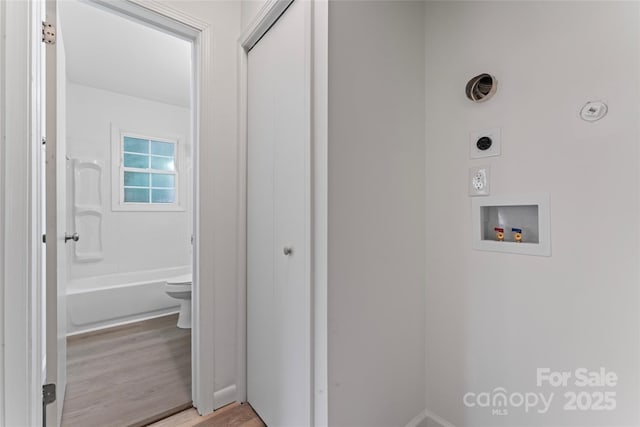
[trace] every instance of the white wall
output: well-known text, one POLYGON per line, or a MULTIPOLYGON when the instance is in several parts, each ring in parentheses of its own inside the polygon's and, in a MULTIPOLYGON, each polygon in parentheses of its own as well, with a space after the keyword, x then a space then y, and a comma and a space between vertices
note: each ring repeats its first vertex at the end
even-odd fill
MULTIPOLYGON (((146 212, 112 211, 111 124, 122 130, 152 136, 181 136, 187 159, 181 170, 181 179, 191 180, 192 145, 190 138, 190 112, 188 108, 137 98, 103 90, 70 83, 67 92, 67 126, 68 138, 67 149, 68 157, 85 161, 99 161, 104 167, 101 185, 102 199, 102 232, 103 260, 91 262, 79 262, 73 258, 70 270, 70 280, 104 275, 181 267, 191 265, 192 212, 190 206, 190 196, 186 200, 184 212, 146 212)), ((96 239, 98 236, 80 236, 81 239, 96 239)), ((74 283, 91 283, 78 280, 74 283)))
POLYGON ((426 153, 427 377, 427 408, 458 426, 591 426, 638 425, 639 333, 638 263, 639 201, 638 161, 640 73, 639 60, 639 11, 637 2, 428 2, 426 6, 426 153), (491 194, 550 193, 552 257, 539 257, 475 251, 471 249, 470 199, 467 194, 468 167, 481 164, 492 165, 491 194), (560 370, 604 367, 618 374, 616 411, 563 411, 564 392, 575 388, 550 390, 536 387, 536 368, 560 370), (509 392, 557 392, 549 414, 523 414, 522 409, 510 409, 508 416, 492 416, 489 408, 465 408, 462 399, 465 392, 490 392, 496 387, 504 387, 509 392), (472 131, 501 126, 503 156, 477 161, 468 160, 468 134, 472 131), (482 72, 494 73, 500 83, 494 99, 482 104, 473 104, 463 96, 467 79, 482 72), (586 100, 603 99, 609 103, 610 114, 598 123, 581 122, 577 113, 586 100))
POLYGON ((328 320, 329 426, 403 426, 424 408, 425 277, 424 264, 425 255, 424 70, 424 4, 420 2, 342 2, 337 1, 329 3, 329 105, 328 320))

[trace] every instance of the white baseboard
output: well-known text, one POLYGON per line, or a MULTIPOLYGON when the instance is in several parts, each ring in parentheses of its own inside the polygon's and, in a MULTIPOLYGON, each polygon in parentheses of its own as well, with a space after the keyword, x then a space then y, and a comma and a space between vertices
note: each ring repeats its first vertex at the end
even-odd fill
POLYGON ((410 421, 406 425, 405 427, 416 427, 420 426, 422 422, 426 419, 427 415, 427 411, 428 410, 424 409, 410 421))
POLYGON ((214 394, 214 410, 236 401, 236 385, 234 384, 217 391, 214 394))
POLYGON ((424 427, 428 426, 431 427, 431 424, 436 422, 438 427, 456 427, 455 425, 426 408, 413 418, 405 427, 424 427), (425 421, 430 421, 431 423, 425 424, 425 421))
POLYGON ((100 326, 69 333, 65 336, 69 337, 86 334, 116 327, 123 326, 148 320, 150 320, 175 314, 179 314, 179 310, 171 309, 165 311, 161 311, 157 314, 152 314, 144 316, 138 317, 134 317, 133 319, 119 322, 111 323, 104 326, 100 326))

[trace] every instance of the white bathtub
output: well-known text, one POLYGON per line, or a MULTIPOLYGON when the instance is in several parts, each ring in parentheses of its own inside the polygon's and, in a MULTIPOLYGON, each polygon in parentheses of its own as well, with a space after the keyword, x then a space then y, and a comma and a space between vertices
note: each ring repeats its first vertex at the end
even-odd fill
POLYGON ((191 272, 191 266, 173 268, 91 277, 71 280, 67 284, 67 335, 71 335, 123 324, 179 312, 179 301, 168 296, 164 291, 164 286, 166 279, 191 272))

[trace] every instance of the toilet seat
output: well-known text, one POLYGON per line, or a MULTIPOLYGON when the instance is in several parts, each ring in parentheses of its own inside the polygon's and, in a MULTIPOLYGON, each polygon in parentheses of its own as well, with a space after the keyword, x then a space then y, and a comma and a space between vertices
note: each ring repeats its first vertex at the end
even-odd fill
POLYGON ((177 284, 166 282, 166 287, 168 292, 191 292, 192 287, 191 283, 183 284, 177 284))
POLYGON ((192 275, 190 274, 185 274, 183 275, 174 277, 166 280, 167 285, 182 285, 191 286, 192 284, 192 275))
POLYGON ((192 285, 192 274, 185 274, 183 275, 174 277, 166 280, 167 291, 172 292, 190 292, 192 285))

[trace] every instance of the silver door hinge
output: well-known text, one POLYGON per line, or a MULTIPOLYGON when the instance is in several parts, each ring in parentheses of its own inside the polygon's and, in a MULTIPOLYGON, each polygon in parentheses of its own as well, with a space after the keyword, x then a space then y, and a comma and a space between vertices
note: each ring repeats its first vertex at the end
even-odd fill
POLYGON ((42 22, 42 41, 46 44, 52 44, 52 45, 56 43, 56 30, 55 26, 46 22, 42 22))
POLYGON ((47 405, 52 403, 56 401, 56 384, 52 383, 48 384, 43 385, 43 405, 47 405))
POLYGON ((47 426, 47 421, 46 406, 56 401, 56 385, 52 383, 43 385, 42 389, 43 393, 42 404, 42 426, 45 427, 47 426))

